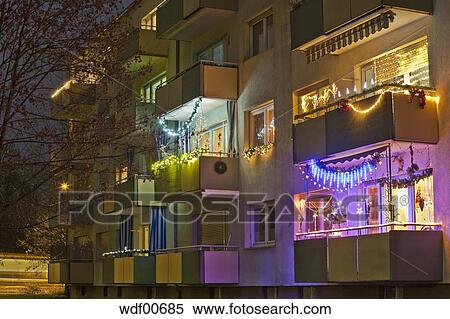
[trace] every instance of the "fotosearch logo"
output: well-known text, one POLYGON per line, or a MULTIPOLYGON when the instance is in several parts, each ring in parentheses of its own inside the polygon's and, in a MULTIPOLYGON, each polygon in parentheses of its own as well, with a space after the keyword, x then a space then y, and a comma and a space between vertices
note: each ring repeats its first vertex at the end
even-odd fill
MULTIPOLYGON (((352 195, 339 199, 329 195, 328 201, 318 202, 312 198, 303 199, 300 203, 295 201, 291 194, 283 194, 271 201, 266 193, 241 193, 231 196, 222 197, 218 196, 202 196, 195 193, 140 193, 102 192, 97 193, 89 192, 59 192, 58 219, 60 225, 90 225, 95 224, 112 225, 120 223, 118 216, 139 216, 142 223, 148 222, 148 218, 153 208, 158 207, 162 212, 166 223, 179 224, 194 224, 200 222, 204 224, 213 223, 252 223, 256 220, 260 221, 265 220, 270 223, 291 223, 295 220, 300 220, 308 222, 308 216, 318 216, 322 215, 329 220, 338 219, 349 221, 358 221, 368 218, 368 206, 371 199, 367 196, 352 195), (220 219, 213 218, 213 214, 224 217, 220 219), (141 214, 136 214, 137 210, 141 214)), ((370 207, 388 216, 393 215, 393 220, 398 216, 397 211, 387 204, 370 207)), ((408 205, 408 198, 404 196, 400 198, 393 198, 393 202, 399 202, 403 205, 408 205)))

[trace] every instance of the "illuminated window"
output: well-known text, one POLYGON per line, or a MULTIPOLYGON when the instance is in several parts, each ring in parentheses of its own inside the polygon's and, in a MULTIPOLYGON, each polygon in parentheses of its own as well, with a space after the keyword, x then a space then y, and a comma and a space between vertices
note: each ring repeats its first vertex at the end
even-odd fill
POLYGON ((198 148, 206 149, 210 152, 214 154, 220 155, 220 153, 225 153, 227 144, 226 133, 226 122, 222 122, 219 126, 215 126, 204 131, 197 137, 193 137, 193 140, 191 140, 191 150, 198 148), (198 138, 196 143, 195 138, 198 138))
POLYGON ((116 169, 116 184, 120 184, 126 182, 128 179, 128 167, 124 165, 120 166, 116 169))
POLYGON ((274 114, 274 106, 272 102, 251 112, 250 117, 250 141, 251 147, 259 146, 274 143, 275 137, 274 114))
POLYGON ((156 15, 157 9, 155 9, 152 11, 144 17, 141 21, 141 28, 144 29, 149 30, 156 31, 156 26, 157 28, 156 21, 156 15))
POLYGON ((424 86, 430 86, 429 71, 428 46, 428 41, 424 39, 393 50, 374 59, 372 63, 374 67, 375 81, 378 85, 389 84, 402 84, 424 86))
POLYGON ((251 225, 252 245, 265 245, 270 244, 275 242, 275 215, 274 202, 270 201, 264 203, 252 205, 247 206, 247 215, 251 221, 251 225))
MULTIPOLYGON (((434 201, 433 178, 434 177, 430 176, 417 181, 413 186, 405 186, 401 188, 394 188, 392 194, 394 209, 394 221, 402 223, 434 223, 434 201)), ((387 198, 388 187, 385 187, 386 197, 387 198)), ((388 217, 385 221, 389 221, 388 217)))
POLYGON ((141 90, 141 95, 143 102, 148 103, 155 103, 156 99, 156 92, 157 88, 167 82, 167 77, 165 72, 164 72, 145 85, 141 90))
POLYGON ((250 23, 250 34, 251 42, 250 40, 251 54, 253 56, 258 55, 264 51, 273 47, 273 15, 270 11, 257 18, 250 23))

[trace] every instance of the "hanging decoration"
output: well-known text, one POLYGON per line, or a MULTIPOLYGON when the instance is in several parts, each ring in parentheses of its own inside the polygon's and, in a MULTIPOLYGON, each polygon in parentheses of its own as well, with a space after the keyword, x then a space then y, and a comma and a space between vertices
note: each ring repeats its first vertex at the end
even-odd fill
MULTIPOLYGON (((416 185, 417 183, 418 182, 422 180, 432 176, 433 174, 433 168, 429 168, 422 171, 415 173, 411 176, 409 176, 402 178, 393 179, 392 182, 392 187, 395 188, 405 188, 416 185)), ((389 183, 388 179, 384 179, 379 182, 383 185, 388 185, 389 183)))
POLYGON ((193 151, 181 154, 180 156, 172 155, 162 160, 153 163, 151 168, 155 175, 158 171, 163 170, 173 165, 180 164, 184 164, 194 160, 198 158, 203 154, 208 152, 208 150, 204 148, 200 148, 193 151))
POLYGON ((158 122, 164 132, 170 136, 174 137, 178 137, 185 136, 186 132, 190 129, 197 114, 199 109, 201 106, 202 98, 200 97, 195 101, 195 105, 191 114, 187 120, 182 123, 181 127, 176 130, 170 129, 167 125, 165 116, 158 119, 158 122))
POLYGON ((311 108, 314 110, 318 107, 320 106, 327 105, 330 101, 335 100, 339 93, 338 88, 334 82, 333 84, 325 89, 322 94, 304 95, 301 99, 301 104, 303 112, 308 112, 311 108))
POLYGON ((424 90, 422 89, 417 89, 413 88, 409 90, 410 96, 410 103, 413 103, 415 97, 417 97, 419 102, 419 106, 423 109, 426 105, 426 95, 424 90))
POLYGON ((344 169, 332 168, 321 162, 313 159, 303 170, 301 167, 301 171, 307 180, 312 180, 314 184, 322 188, 340 192, 353 188, 368 180, 373 175, 374 171, 378 169, 378 165, 382 164, 381 159, 381 155, 378 153, 371 156, 371 158, 354 167, 344 169))
POLYGON ((268 144, 262 145, 254 147, 248 149, 243 152, 243 158, 247 159, 248 160, 252 159, 254 156, 259 155, 264 155, 270 152, 274 145, 274 143, 270 143, 268 144))

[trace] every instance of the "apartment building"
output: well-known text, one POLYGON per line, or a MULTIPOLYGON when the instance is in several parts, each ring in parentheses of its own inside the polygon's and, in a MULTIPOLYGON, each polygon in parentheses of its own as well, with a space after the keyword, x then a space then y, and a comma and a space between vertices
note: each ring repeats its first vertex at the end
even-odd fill
MULTIPOLYGON (((131 81, 134 94, 126 108, 116 105, 110 108, 126 110, 123 121, 132 119, 138 133, 126 138, 128 147, 113 152, 122 158, 121 164, 91 163, 98 168, 97 176, 88 177, 112 191, 130 193, 132 200, 118 210, 117 205, 103 204, 104 213, 120 213, 116 225, 83 224, 67 227, 72 246, 90 247, 80 256, 70 255, 67 260, 51 262, 48 281, 67 284, 73 298, 309 298, 364 297, 368 298, 448 296, 448 241, 446 209, 450 207, 447 188, 450 139, 445 104, 448 99, 448 16, 450 0, 315 0, 293 1, 281 0, 137 1, 121 15, 136 27, 123 51, 124 58, 141 57, 131 67, 140 68, 151 65, 151 70, 131 81), (144 140, 150 136, 157 147, 146 152, 144 140), (229 202, 237 203, 237 211, 230 210, 229 202), (185 203, 196 194, 194 205, 185 203), (148 126, 146 117, 155 120, 148 126), (159 193, 173 194, 162 198, 159 193)), ((100 96, 89 101, 70 101, 74 104, 96 105, 102 111, 100 96)), ((62 89, 60 96, 68 96, 81 85, 73 84, 62 89)))

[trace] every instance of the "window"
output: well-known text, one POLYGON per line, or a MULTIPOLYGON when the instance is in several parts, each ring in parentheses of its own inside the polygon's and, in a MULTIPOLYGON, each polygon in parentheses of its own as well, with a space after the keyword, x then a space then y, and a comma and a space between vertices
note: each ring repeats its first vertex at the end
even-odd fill
POLYGON ((223 40, 219 42, 197 54, 197 61, 213 61, 217 63, 223 63, 225 60, 225 40, 223 40))
POLYGON ((273 47, 273 17, 272 13, 267 13, 254 20, 250 23, 250 32, 251 44, 250 42, 251 50, 251 55, 254 56, 268 49, 273 47))
POLYGON ((165 83, 167 82, 167 78, 166 73, 162 73, 144 86, 141 90, 141 98, 143 102, 148 103, 155 103, 156 101, 156 92, 157 88, 161 86, 165 83))
POLYGON ((122 165, 117 168, 116 169, 116 184, 121 184, 127 181, 128 179, 128 167, 124 165, 122 165))
POLYGON ((249 205, 247 208, 247 216, 250 218, 251 222, 252 245, 256 246, 261 245, 273 244, 275 241, 275 216, 274 201, 262 203, 261 204, 249 205))
POLYGON ((152 11, 144 17, 141 21, 141 28, 144 29, 149 30, 156 31, 156 13, 157 9, 155 9, 152 11))
POLYGON ((371 89, 372 88, 376 86, 375 68, 373 63, 370 63, 362 67, 362 86, 363 90, 371 89))
POLYGON ((250 141, 251 147, 270 144, 274 142, 275 138, 274 113, 274 107, 272 102, 251 112, 250 121, 250 141))
POLYGON ((361 87, 369 89, 376 85, 391 84, 429 86, 430 82, 429 77, 428 42, 426 39, 421 39, 383 54, 375 58, 369 63, 361 67, 361 87))
POLYGON ((149 236, 150 230, 148 225, 144 226, 141 226, 139 232, 139 249, 148 250, 149 250, 149 242, 150 238, 149 236))
POLYGON ((224 122, 219 125, 208 129, 202 132, 198 137, 198 141, 192 141, 191 149, 202 148, 206 149, 215 154, 224 153, 226 152, 227 141, 226 136, 226 126, 227 122, 224 122))
MULTIPOLYGON (((429 176, 418 181, 413 185, 396 188, 393 188, 392 196, 394 209, 394 221, 402 223, 434 223, 434 206, 433 202, 434 198, 433 185, 433 177, 429 176)), ((389 187, 385 186, 385 201, 387 204, 388 194, 387 196, 388 188, 389 187)), ((389 213, 386 217, 386 222, 390 222, 389 213)))

